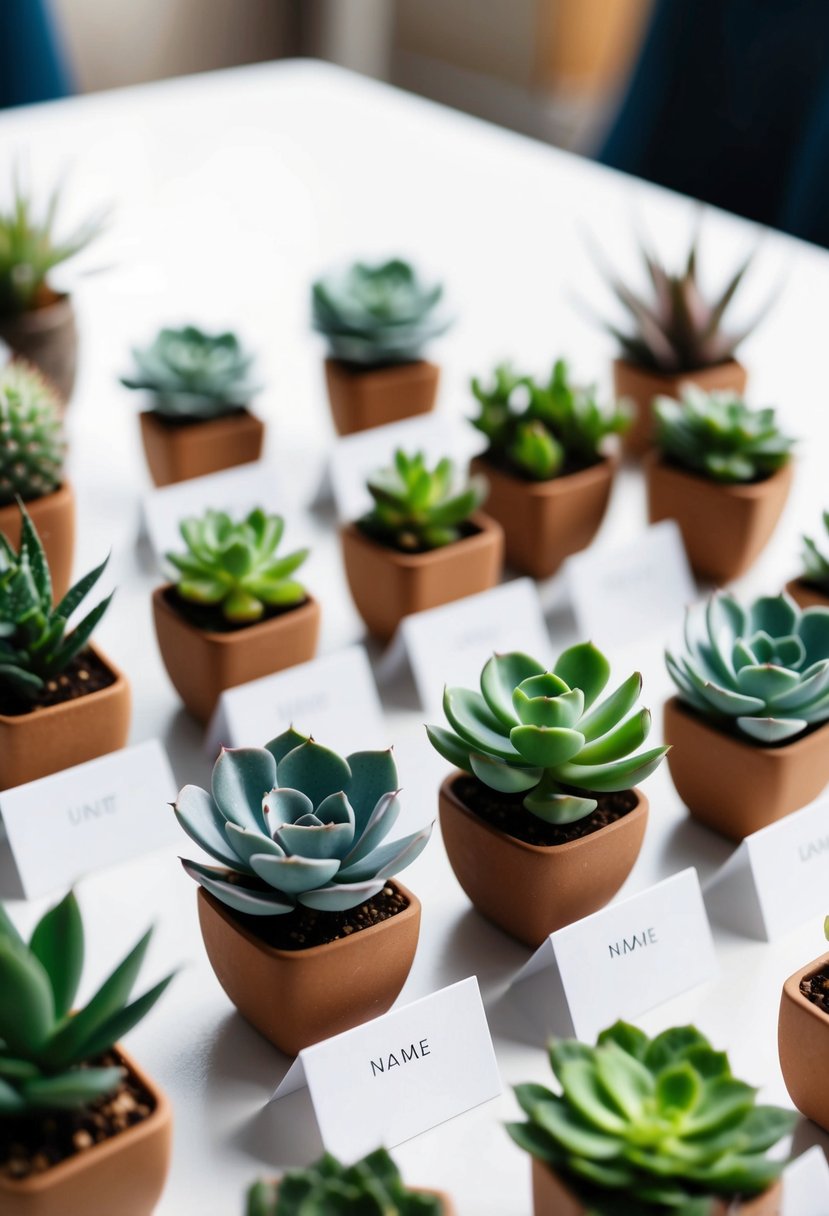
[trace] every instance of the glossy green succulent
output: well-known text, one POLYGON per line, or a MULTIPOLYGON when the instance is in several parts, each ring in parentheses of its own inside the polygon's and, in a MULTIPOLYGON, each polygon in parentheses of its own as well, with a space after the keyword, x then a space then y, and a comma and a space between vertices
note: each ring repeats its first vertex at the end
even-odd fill
POLYGON ((129 389, 144 390, 152 394, 154 412, 172 419, 189 419, 206 420, 222 416, 247 405, 259 388, 249 377, 254 357, 243 349, 236 335, 230 332, 210 334, 191 325, 176 329, 164 327, 147 348, 134 348, 132 352, 136 367, 135 373, 120 380, 129 389))
POLYGON ((358 521, 361 531, 383 543, 405 552, 421 552, 435 549, 457 541, 463 534, 462 527, 487 497, 485 479, 475 477, 459 482, 453 462, 445 457, 430 471, 423 453, 408 455, 399 448, 395 453, 393 466, 375 471, 367 480, 367 487, 374 501, 374 507, 358 521))
POLYGON ((291 729, 260 748, 224 749, 214 767, 211 793, 190 784, 182 789, 174 806, 176 817, 189 837, 222 865, 221 869, 183 860, 185 871, 224 904, 237 911, 260 917, 292 912, 297 904, 323 911, 345 911, 377 896, 387 880, 415 860, 430 839, 431 826, 394 842, 384 842, 399 815, 397 772, 391 752, 358 752, 344 758, 291 729))
POLYGON ((438 310, 443 294, 442 284, 424 284, 410 264, 398 258, 377 264, 355 263, 342 272, 321 277, 312 286, 312 312, 314 328, 326 337, 332 357, 357 365, 372 366, 408 362, 419 359, 426 344, 447 329, 450 322, 438 310))
POLYGON ((299 604, 307 598, 305 588, 290 577, 306 560, 309 550, 303 549, 281 557, 275 555, 285 528, 281 516, 267 514, 257 507, 239 522, 234 522, 226 512, 208 510, 203 517, 184 519, 179 529, 186 546, 185 554, 167 553, 166 558, 180 575, 176 583, 176 591, 184 601, 219 608, 227 622, 243 624, 260 620, 268 608, 284 608, 299 604))
POLYGON ((0 370, 0 507, 11 504, 17 499, 31 501, 53 492, 62 484, 65 451, 66 447, 59 401, 55 391, 36 370, 23 362, 12 361, 0 370))
POLYGON ((802 612, 788 595, 758 598, 744 609, 732 595, 720 593, 686 611, 684 654, 666 653, 667 668, 684 702, 717 723, 732 726, 750 738, 766 745, 790 740, 812 725, 829 720, 829 609, 815 606, 802 612))
POLYGON ((74 1010, 84 962, 84 934, 82 918, 73 892, 45 913, 26 943, 4 909, 0 906, 0 1116, 20 1119, 37 1111, 83 1107, 115 1089, 123 1075, 121 1067, 100 1066, 97 1061, 148 1013, 173 978, 171 974, 137 998, 130 998, 153 931, 148 931, 99 988, 86 1005, 74 1010))
POLYGON ((515 652, 494 656, 485 665, 480 676, 480 691, 447 687, 442 705, 452 730, 430 725, 425 729, 432 744, 441 755, 494 790, 511 794, 526 793, 522 803, 529 812, 550 823, 567 823, 581 819, 597 808, 595 794, 628 790, 655 770, 668 749, 662 746, 634 755, 651 730, 651 716, 647 708, 631 713, 641 691, 641 676, 635 672, 607 698, 595 705, 609 679, 610 667, 604 655, 588 642, 563 651, 551 671, 526 654, 515 652))
POLYGON ((488 439, 487 459, 505 465, 521 476, 533 480, 549 480, 560 473, 590 466, 602 459, 602 443, 609 435, 621 433, 629 426, 629 411, 621 407, 606 410, 598 402, 594 386, 579 387, 572 384, 566 362, 560 359, 555 362, 548 383, 538 382, 529 376, 517 374, 508 363, 496 366, 490 386, 473 377, 471 384, 473 393, 480 405, 479 415, 471 421, 488 439))
MULTIPOLYGON (((829 592, 829 552, 822 551, 816 541, 808 536, 804 536, 802 556, 803 564, 803 579, 823 590, 829 592)), ((824 533, 829 540, 829 511, 824 511, 823 516, 824 533)))
POLYGON ((443 1207, 438 1197, 407 1189, 394 1161, 385 1149, 378 1149, 353 1165, 345 1166, 328 1153, 308 1168, 287 1171, 279 1182, 260 1181, 250 1189, 247 1199, 247 1216, 442 1216, 443 1207))
POLYGON ((536 1084, 519 1085, 515 1092, 528 1121, 507 1125, 511 1137, 523 1149, 552 1168, 596 1216, 709 1216, 712 1197, 734 1198, 762 1193, 781 1175, 785 1161, 768 1159, 767 1152, 792 1130, 798 1116, 792 1111, 756 1104, 756 1089, 733 1077, 726 1054, 715 1050, 703 1035, 692 1026, 671 1028, 652 1040, 636 1027, 619 1021, 601 1034, 595 1047, 568 1040, 553 1041, 548 1054, 560 1093, 536 1084))
POLYGON ((690 385, 684 390, 681 401, 658 397, 653 406, 656 422, 656 444, 669 462, 721 483, 749 483, 767 478, 789 461, 794 441, 780 431, 773 408, 753 410, 739 397, 730 393, 706 393, 690 385))

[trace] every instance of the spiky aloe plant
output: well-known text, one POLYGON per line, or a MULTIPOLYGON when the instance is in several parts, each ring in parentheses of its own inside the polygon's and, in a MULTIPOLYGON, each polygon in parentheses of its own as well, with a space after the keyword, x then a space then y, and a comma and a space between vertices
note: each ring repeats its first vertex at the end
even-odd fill
POLYGON ((374 501, 372 509, 359 519, 358 525, 363 532, 382 543, 405 552, 422 552, 442 547, 461 538, 463 525, 485 500, 487 487, 484 479, 479 477, 459 480, 454 464, 448 457, 443 459, 430 471, 423 453, 407 454, 398 448, 392 466, 376 470, 367 480, 366 485, 374 501))
MULTIPOLYGON (((803 579, 829 593, 829 556, 821 550, 817 542, 812 537, 804 536, 802 556, 803 564, 803 579)), ((824 511, 823 516, 823 524, 825 532, 829 538, 829 511, 824 511)))
POLYGON ((656 444, 668 461, 721 483, 749 483, 767 478, 790 460, 794 440, 783 434, 778 425, 774 408, 752 410, 738 395, 722 392, 706 393, 689 384, 683 392, 681 401, 658 397, 653 406, 656 422, 656 444))
POLYGON ((134 348, 132 352, 136 367, 134 374, 121 378, 121 383, 131 389, 143 390, 151 394, 154 412, 172 420, 207 420, 225 415, 247 405, 259 388, 249 377, 253 356, 244 350, 235 334, 228 332, 211 334, 192 325, 179 328, 163 328, 147 348, 134 348))
POLYGON ((707 601, 686 610, 684 654, 666 653, 666 665, 683 702, 720 725, 733 727, 750 739, 767 745, 790 740, 814 724, 829 721, 829 608, 811 607, 802 612, 788 595, 759 597, 745 608, 729 593, 717 593, 707 601))
POLYGON ((611 669, 605 656, 589 642, 564 650, 551 670, 527 654, 516 652, 492 656, 481 672, 479 691, 447 687, 442 704, 452 730, 436 726, 426 726, 431 745, 445 758, 492 789, 506 794, 524 793, 523 807, 548 823, 568 823, 582 819, 598 807, 595 794, 628 790, 653 772, 668 751, 664 745, 633 755, 649 734, 652 718, 647 708, 631 713, 641 691, 641 675, 635 672, 607 698, 595 704, 608 681, 611 669))
POLYGON ((54 390, 36 369, 21 361, 12 361, 0 370, 0 506, 9 505, 19 498, 25 501, 31 501, 51 493, 61 485, 66 447, 59 400, 54 390))
POLYGON ((779 1177, 786 1162, 769 1158, 766 1153, 792 1130, 798 1116, 792 1111, 757 1104, 755 1088, 733 1077, 726 1054, 716 1050, 698 1030, 690 1026, 669 1029, 652 1040, 634 1026, 619 1021, 601 1034, 595 1047, 571 1040, 553 1041, 548 1053, 560 1093, 537 1084, 518 1085, 515 1093, 528 1121, 507 1125, 515 1143, 557 1173, 590 1210, 602 1216, 709 1216, 713 1197, 750 1197, 763 1192, 779 1177))
POLYGON ((379 1149, 349 1167, 327 1153, 308 1168, 287 1171, 279 1182, 259 1181, 249 1190, 246 1216, 442 1216, 443 1206, 438 1197, 407 1188, 394 1161, 385 1149, 379 1149))

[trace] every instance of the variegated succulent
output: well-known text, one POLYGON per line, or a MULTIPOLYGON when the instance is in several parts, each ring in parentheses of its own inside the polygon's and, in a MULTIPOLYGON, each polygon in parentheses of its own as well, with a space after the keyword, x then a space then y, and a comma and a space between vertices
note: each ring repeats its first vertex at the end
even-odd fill
MULTIPOLYGON (((817 541, 808 536, 804 536, 802 556, 803 564, 803 579, 824 591, 829 592, 829 549, 823 551, 817 541)), ((829 541, 829 511, 824 511, 823 516, 823 524, 825 536, 825 541, 829 541)))

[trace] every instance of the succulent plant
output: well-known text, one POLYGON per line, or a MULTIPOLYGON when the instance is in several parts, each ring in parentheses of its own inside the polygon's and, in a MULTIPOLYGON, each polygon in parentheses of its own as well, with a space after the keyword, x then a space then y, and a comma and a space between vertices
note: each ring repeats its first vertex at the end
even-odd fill
POLYGON ((416 361, 427 342, 445 331, 451 322, 437 311, 443 295, 443 285, 423 283, 411 265, 399 258, 377 264, 355 262, 343 272, 330 274, 317 280, 312 286, 312 315, 314 328, 326 337, 332 356, 346 362, 369 367, 416 361))
POLYGON ((801 611, 788 595, 760 597, 744 608, 728 593, 717 593, 704 603, 691 606, 686 613, 684 654, 666 653, 667 668, 683 702, 719 724, 732 727, 752 739, 767 745, 787 741, 813 725, 829 720, 829 608, 814 607, 801 611))
MULTIPOLYGON (((824 590, 829 590, 829 556, 823 553, 814 539, 804 535, 802 557, 804 570, 803 579, 824 590)), ((823 516, 824 531, 829 535, 829 511, 824 511, 823 516)))
POLYGON ((756 1089, 733 1077, 726 1054, 716 1050, 698 1030, 690 1026, 672 1028, 652 1039, 633 1026, 620 1021, 599 1035, 596 1047, 569 1040, 553 1041, 548 1052, 560 1094, 537 1084, 518 1085, 515 1093, 528 1121, 507 1125, 514 1142, 558 1174, 590 1210, 602 1216, 708 1216, 713 1197, 753 1196, 764 1191, 778 1178, 786 1162, 767 1158, 767 1151, 791 1131, 797 1118, 795 1112, 756 1103, 756 1089))
POLYGON ((177 329, 164 327, 148 347, 132 349, 137 371, 133 375, 121 378, 121 383, 131 389, 145 390, 152 394, 154 412, 172 420, 194 419, 207 420, 222 416, 246 406, 259 388, 248 378, 254 356, 245 352, 235 334, 228 332, 213 335, 190 325, 177 329))
POLYGON ((186 872, 223 903, 239 912, 264 916, 290 913, 298 904, 323 911, 346 911, 375 897, 390 878, 416 859, 430 838, 431 826, 394 842, 384 842, 399 815, 397 772, 391 752, 358 752, 344 758, 291 728, 261 748, 223 749, 213 769, 211 793, 190 784, 181 790, 174 807, 177 819, 190 838, 221 864, 221 869, 183 860, 186 872))
POLYGON ((584 818, 597 808, 596 794, 628 790, 653 772, 668 749, 662 746, 634 755, 650 731, 651 715, 646 708, 630 714, 641 690, 641 674, 635 673, 599 704, 594 704, 608 682, 611 667, 603 654, 589 642, 564 650, 551 670, 521 651, 495 655, 485 665, 480 676, 480 691, 446 687, 442 707, 453 730, 427 725, 429 741, 442 756, 492 789, 509 794, 525 793, 523 807, 548 823, 569 823, 584 818))
POLYGON ((424 453, 409 455, 399 449, 395 452, 393 466, 377 470, 367 480, 367 487, 374 501, 374 507, 357 522, 361 530, 382 543, 405 552, 429 551, 453 543, 463 536, 462 526, 486 498, 486 481, 475 476, 459 484, 453 462, 445 457, 430 471, 424 453))
POLYGON ((624 432, 631 418, 626 408, 605 409, 598 404, 594 386, 578 387, 572 384, 566 362, 560 359, 555 362, 548 383, 537 382, 530 376, 517 374, 509 364, 500 364, 494 369, 492 385, 485 387, 477 377, 471 383, 473 393, 480 405, 480 413, 472 422, 488 439, 488 459, 512 469, 522 476, 534 480, 548 480, 563 472, 590 466, 600 460, 602 443, 610 435, 624 432))
POLYGON ((113 592, 99 603, 67 634, 67 623, 99 578, 107 564, 108 558, 82 578, 71 588, 57 606, 53 607, 51 577, 41 541, 25 508, 21 505, 21 539, 19 553, 15 551, 4 535, 0 534, 0 686, 25 702, 36 702, 47 681, 64 671, 74 657, 83 650, 110 603, 113 592))
POLYGON ((148 1013, 172 980, 172 973, 137 998, 129 1000, 153 931, 148 931, 98 989, 86 1005, 73 1011, 84 963, 84 932, 80 909, 72 892, 43 915, 26 943, 4 909, 0 906, 0 1117, 20 1118, 37 1111, 83 1107, 115 1089, 124 1074, 120 1067, 100 1066, 98 1060, 148 1013))
POLYGON ((767 478, 789 461, 794 441, 783 434, 778 426, 773 408, 753 410, 738 396, 723 392, 706 393, 690 385, 683 390, 681 402, 663 397, 654 402, 657 446, 668 461, 720 483, 749 483, 767 478))
POLYGON ((11 504, 18 498, 28 502, 54 492, 62 484, 65 446, 60 405, 55 391, 34 368, 20 361, 12 361, 0 370, 0 507, 11 504))
POLYGON ((166 558, 181 576, 176 583, 177 594, 184 601, 199 605, 217 607, 228 622, 246 624, 260 620, 268 608, 286 608, 303 602, 307 597, 306 589, 290 577, 308 557, 309 549, 302 549, 282 557, 275 556, 284 531, 284 520, 279 515, 268 515, 260 508, 255 508, 241 522, 234 522, 226 512, 208 510, 202 518, 188 518, 182 521, 179 529, 187 548, 185 554, 167 553, 166 558))
POLYGON ((247 1216, 441 1216, 443 1208, 439 1197, 407 1188, 394 1161, 385 1149, 379 1149, 348 1167, 327 1153, 308 1168, 287 1171, 279 1182, 259 1181, 250 1189, 247 1199, 247 1216))

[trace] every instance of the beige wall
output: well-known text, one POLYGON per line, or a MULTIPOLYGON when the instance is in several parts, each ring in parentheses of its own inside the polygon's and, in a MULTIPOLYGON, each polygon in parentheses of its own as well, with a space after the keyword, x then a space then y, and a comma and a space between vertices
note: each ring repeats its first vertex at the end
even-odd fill
POLYGON ((538 0, 397 0, 396 48, 404 53, 450 62, 457 67, 520 85, 528 85, 534 71, 538 0))

